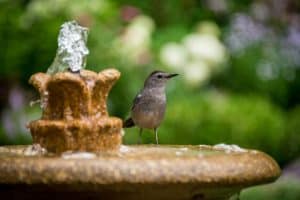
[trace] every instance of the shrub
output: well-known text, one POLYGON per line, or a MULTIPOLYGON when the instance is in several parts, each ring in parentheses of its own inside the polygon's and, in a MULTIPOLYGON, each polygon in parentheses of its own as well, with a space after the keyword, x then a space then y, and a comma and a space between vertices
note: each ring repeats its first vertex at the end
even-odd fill
POLYGON ((299 157, 300 153, 300 106, 299 106, 287 113, 286 133, 285 138, 282 143, 281 150, 282 148, 282 158, 284 162, 286 162, 294 159, 298 157, 299 157))
POLYGON ((245 200, 264 200, 268 199, 275 200, 296 200, 300 199, 300 180, 292 177, 285 177, 280 179, 276 182, 272 184, 261 186, 254 187, 244 190, 241 194, 240 199, 245 200))

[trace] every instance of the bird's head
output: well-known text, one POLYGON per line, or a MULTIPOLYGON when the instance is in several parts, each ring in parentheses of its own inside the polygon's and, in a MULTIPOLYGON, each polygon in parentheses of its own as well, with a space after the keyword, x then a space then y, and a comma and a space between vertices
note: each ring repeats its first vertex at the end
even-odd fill
POLYGON ((179 74, 173 74, 161 71, 153 71, 148 77, 145 82, 144 87, 164 87, 167 81, 172 78, 178 75, 179 74))

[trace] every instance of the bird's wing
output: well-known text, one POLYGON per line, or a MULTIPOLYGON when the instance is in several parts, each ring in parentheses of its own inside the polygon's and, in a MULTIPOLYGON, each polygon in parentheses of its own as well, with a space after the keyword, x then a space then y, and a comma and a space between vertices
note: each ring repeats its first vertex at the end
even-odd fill
POLYGON ((132 108, 131 107, 132 111, 138 103, 139 104, 140 101, 142 97, 142 94, 140 93, 134 98, 132 108))

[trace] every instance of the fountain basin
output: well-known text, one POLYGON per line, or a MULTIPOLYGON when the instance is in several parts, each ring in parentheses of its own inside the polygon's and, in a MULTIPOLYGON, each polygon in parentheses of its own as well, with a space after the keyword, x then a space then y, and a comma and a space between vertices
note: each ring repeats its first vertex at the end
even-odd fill
POLYGON ((50 199, 72 197, 76 199, 96 198, 115 199, 228 199, 233 195, 240 192, 245 187, 272 182, 280 176, 280 169, 276 162, 265 153, 253 150, 241 150, 222 148, 216 148, 212 146, 201 145, 197 146, 154 146, 150 145, 128 146, 121 145, 120 151, 107 151, 95 153, 82 152, 78 153, 67 152, 60 154, 46 153, 42 151, 34 154, 28 154, 28 146, 8 146, 0 147, 0 189, 0 195, 20 195, 23 199, 27 197, 46 198, 50 199))

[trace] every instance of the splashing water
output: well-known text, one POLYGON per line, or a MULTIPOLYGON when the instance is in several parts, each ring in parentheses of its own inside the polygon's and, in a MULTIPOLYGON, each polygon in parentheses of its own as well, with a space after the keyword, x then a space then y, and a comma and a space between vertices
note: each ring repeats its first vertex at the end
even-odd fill
POLYGON ((55 59, 47 71, 48 74, 54 74, 58 72, 65 71, 69 69, 73 72, 77 72, 84 68, 86 63, 86 56, 90 53, 86 45, 88 34, 88 29, 79 25, 76 21, 71 21, 69 22, 65 22, 61 27, 60 32, 58 38, 58 47, 55 59))

